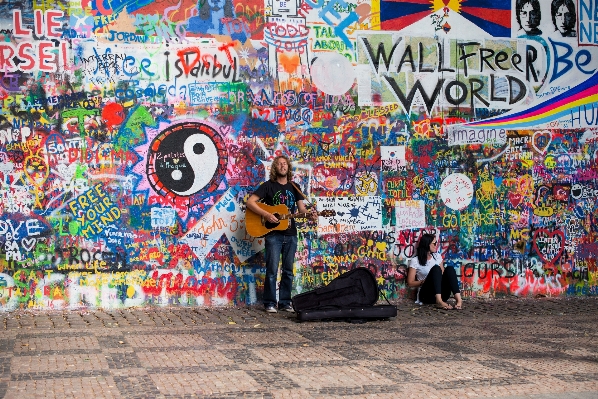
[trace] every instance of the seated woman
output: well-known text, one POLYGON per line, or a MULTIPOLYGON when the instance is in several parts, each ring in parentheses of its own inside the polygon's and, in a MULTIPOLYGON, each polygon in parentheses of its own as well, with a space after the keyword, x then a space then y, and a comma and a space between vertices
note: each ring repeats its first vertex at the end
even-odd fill
POLYGON ((451 267, 444 269, 442 256, 437 252, 437 240, 435 235, 431 234, 424 234, 420 240, 417 249, 417 256, 412 259, 409 266, 407 277, 407 285, 410 287, 419 287, 418 296, 418 300, 423 303, 430 304, 436 304, 436 307, 443 309, 453 309, 453 307, 446 302, 452 293, 456 299, 455 309, 462 309, 462 300, 455 270, 451 267))

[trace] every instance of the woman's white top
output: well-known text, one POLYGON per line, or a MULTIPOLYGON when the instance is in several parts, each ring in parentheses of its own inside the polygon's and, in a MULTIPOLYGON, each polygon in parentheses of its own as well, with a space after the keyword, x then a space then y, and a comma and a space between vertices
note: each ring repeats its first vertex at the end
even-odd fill
POLYGON ((444 260, 441 255, 437 253, 432 254, 432 258, 428 259, 426 265, 421 266, 417 257, 411 258, 409 267, 416 269, 416 280, 419 281, 424 280, 433 266, 438 265, 444 260))

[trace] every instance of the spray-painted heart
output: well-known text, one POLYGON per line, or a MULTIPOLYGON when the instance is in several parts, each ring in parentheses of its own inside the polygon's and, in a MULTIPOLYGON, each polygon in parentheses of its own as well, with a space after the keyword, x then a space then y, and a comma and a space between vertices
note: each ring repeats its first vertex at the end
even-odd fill
POLYGON ((219 129, 221 134, 224 137, 228 136, 229 133, 232 129, 232 127, 227 125, 223 125, 222 127, 221 125, 219 129))
POLYGON ((499 188, 502 184, 503 178, 501 177, 494 177, 494 183, 497 188, 499 188))
POLYGON ((290 73, 294 73, 299 65, 301 65, 301 61, 298 54, 293 54, 287 55, 286 52, 278 55, 279 64, 285 72, 290 73))
POLYGON ((533 134, 532 139, 532 147, 539 153, 543 155, 546 151, 552 140, 552 133, 548 130, 544 130, 542 131, 537 131, 533 134))
POLYGON ((178 60, 183 68, 184 74, 189 74, 192 69, 197 65, 198 65, 201 59, 200 52, 199 48, 195 47, 191 47, 185 52, 178 53, 178 60), (195 57, 191 58, 192 55, 195 55, 195 57))
POLYGON ((510 192, 508 195, 509 201, 513 208, 517 208, 520 203, 522 202, 522 195, 518 193, 514 193, 510 192))
POLYGON ((35 245, 37 241, 37 239, 36 238, 32 238, 26 237, 21 240, 21 244, 22 248, 29 252, 32 250, 35 245))
POLYGON ((557 230, 551 231, 541 228, 534 233, 533 240, 533 248, 541 259, 546 263, 553 264, 561 255, 563 251, 565 242, 564 232, 557 230))

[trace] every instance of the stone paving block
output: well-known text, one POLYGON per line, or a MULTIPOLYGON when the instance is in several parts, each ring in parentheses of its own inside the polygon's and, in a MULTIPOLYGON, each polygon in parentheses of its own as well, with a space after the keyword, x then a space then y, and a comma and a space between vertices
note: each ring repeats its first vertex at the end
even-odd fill
POLYGON ((110 335, 100 335, 96 336, 98 343, 103 350, 109 349, 120 348, 118 349, 127 348, 133 348, 126 339, 124 334, 112 334, 110 335))
POLYGON ((394 359, 408 361, 411 359, 418 359, 415 361, 430 361, 426 359, 431 357, 448 358, 454 358, 454 353, 452 352, 443 350, 420 342, 404 340, 394 343, 359 345, 359 352, 365 353, 367 357, 379 359, 394 359))
POLYGON ((442 390, 443 391, 458 388, 464 388, 474 392, 485 392, 491 387, 508 386, 514 383, 513 379, 508 377, 488 377, 484 378, 457 379, 450 381, 442 381, 435 383, 430 383, 429 385, 434 387, 438 391, 442 390))
POLYGON ((159 389, 148 375, 129 375, 125 376, 115 375, 112 378, 119 393, 123 398, 131 399, 144 398, 157 398, 161 395, 159 389))
POLYGON ((163 367, 181 369, 188 367, 198 366, 208 370, 216 366, 231 365, 235 363, 217 350, 178 350, 178 348, 173 348, 167 352, 154 352, 148 351, 138 352, 137 356, 142 364, 148 368, 158 368, 163 367))
POLYGON ((151 384, 159 394, 172 395, 184 395, 188 394, 209 395, 228 393, 236 394, 240 396, 246 392, 258 392, 265 389, 260 384, 248 376, 245 371, 237 370, 227 371, 200 373, 194 373, 150 374, 151 384))
POLYGON ((15 343, 15 339, 4 338, 0 338, 0 353, 5 354, 12 354, 14 350, 15 343))
MULTIPOLYGON (((536 394, 525 395, 511 396, 504 396, 500 398, 504 399, 596 399, 596 392, 583 392, 585 391, 578 392, 574 392, 568 391, 563 393, 553 394, 547 393, 538 395, 536 394)), ((486 396, 479 399, 489 399, 492 397, 486 396)))
POLYGON ((331 388, 333 387, 345 389, 360 387, 364 385, 371 386, 394 385, 392 381, 381 375, 363 367, 356 367, 349 365, 338 366, 295 368, 286 370, 282 369, 281 372, 301 387, 308 389, 314 389, 319 390, 323 388, 331 388))
POLYGON ((575 337, 575 340, 571 340, 571 333, 568 337, 562 338, 546 338, 538 340, 538 344, 539 344, 546 348, 562 351, 569 354, 578 354, 584 356, 598 355, 598 337, 583 336, 583 338, 579 337, 575 337))
POLYGON ((229 335, 230 330, 225 333, 219 331, 209 330, 211 331, 201 332, 196 335, 209 345, 213 345, 213 346, 217 345, 221 346, 224 345, 228 346, 229 345, 234 345, 238 342, 234 340, 232 336, 229 335))
POLYGON ((252 369, 254 370, 245 370, 245 373, 261 386, 266 387, 269 389, 275 389, 280 391, 285 389, 290 390, 301 389, 301 386, 293 381, 289 376, 288 370, 284 371, 273 369, 275 370, 264 370, 260 369, 258 370, 252 369))
POLYGON ((263 361, 267 363, 293 363, 301 361, 306 362, 328 361, 335 360, 346 360, 343 356, 325 348, 319 347, 309 346, 309 344, 302 344, 300 343, 293 347, 282 347, 273 345, 268 347, 252 348, 250 351, 263 361))
POLYGON ((11 361, 12 356, 4 354, 5 353, 0 353, 0 383, 5 380, 6 380, 10 379, 11 371, 10 369, 11 361))
POLYGON ((336 346, 328 346, 327 348, 332 352, 341 356, 347 361, 353 361, 357 362, 369 358, 369 353, 358 346, 336 346))
POLYGON ((253 365, 257 364, 264 365, 264 360, 258 356, 256 356, 252 350, 249 350, 240 346, 237 348, 233 348, 219 349, 219 352, 228 359, 238 365, 241 364, 253 364, 253 365))
POLYGON ((422 378, 411 373, 402 368, 396 366, 391 364, 371 364, 365 365, 365 362, 362 362, 363 366, 372 372, 380 375, 386 378, 396 384, 400 384, 418 382, 425 382, 422 378))
POLYGON ((315 394, 327 396, 339 396, 343 397, 347 396, 376 395, 387 393, 391 393, 400 394, 401 390, 394 386, 384 385, 371 385, 367 384, 362 386, 350 387, 345 386, 339 387, 326 387, 311 391, 315 394))
POLYGON ((308 340, 316 342, 327 342, 336 341, 336 337, 333 330, 325 329, 313 329, 315 330, 304 331, 299 334, 302 337, 308 340))
POLYGON ((269 345, 273 346, 288 343, 303 343, 308 344, 312 342, 293 331, 277 330, 272 331, 262 330, 255 330, 257 331, 230 332, 228 335, 235 343, 259 345, 269 345))
POLYGON ((138 368, 142 367, 142 363, 135 352, 116 353, 112 352, 108 353, 104 352, 104 357, 106 362, 111 370, 117 369, 121 369, 138 368))
POLYGON ((11 374, 38 372, 44 372, 48 373, 63 372, 88 371, 97 370, 107 370, 109 367, 104 355, 101 353, 73 354, 56 354, 48 355, 26 356, 13 357, 11 360, 11 374))
POLYGON ((270 393, 273 399, 306 399, 315 398, 307 390, 301 389, 295 389, 291 390, 285 389, 270 389, 270 393))
POLYGON ((499 370, 512 376, 521 377, 526 376, 530 376, 540 374, 535 370, 527 368, 520 364, 515 362, 511 362, 491 357, 493 358, 487 359, 476 360, 476 362, 484 366, 492 369, 499 370))
POLYGON ((575 383, 579 382, 588 383, 595 383, 598 379, 598 372, 594 371, 590 372, 580 372, 576 371, 569 374, 563 374, 555 375, 555 377, 567 383, 575 383))
POLYGON ((548 375, 565 375, 577 373, 582 374, 598 374, 598 363, 594 361, 587 361, 574 359, 568 359, 564 358, 556 362, 552 360, 528 359, 521 362, 526 368, 548 375))
POLYGON ((435 341, 428 341, 420 340, 420 342, 425 343, 430 347, 435 347, 445 352, 453 354, 459 354, 463 355, 480 353, 478 349, 469 344, 461 342, 449 340, 435 341))
POLYGON ((86 398, 120 398, 122 397, 114 381, 111 377, 85 377, 81 378, 63 378, 36 380, 11 381, 3 399, 46 398, 56 399, 69 398, 77 399, 86 398))
POLYGON ((125 341, 134 348, 144 348, 148 349, 155 348, 166 347, 170 348, 175 347, 185 347, 208 346, 208 342, 206 341, 197 334, 178 334, 174 335, 164 334, 168 331, 162 331, 160 335, 146 334, 140 334, 128 335, 125 337, 125 341))
POLYGON ((552 359, 561 359, 570 357, 566 353, 558 351, 551 350, 547 350, 537 351, 527 349, 524 344, 520 344, 516 347, 505 347, 502 352, 497 353, 493 353, 494 356, 505 359, 517 359, 521 360, 530 359, 545 359, 547 360, 552 359))
POLYGON ((86 334, 78 337, 68 336, 40 336, 28 338, 23 338, 15 340, 14 353, 18 355, 34 352, 57 351, 80 350, 86 348, 82 350, 101 350, 97 337, 86 334))
POLYGON ((493 368, 487 367, 481 364, 472 362, 459 362, 459 363, 443 361, 435 361, 433 362, 396 365, 396 367, 417 377, 426 383, 438 387, 442 385, 443 388, 447 388, 453 385, 465 385, 472 386, 486 383, 481 381, 488 381, 493 379, 495 384, 503 384, 505 379, 512 379, 512 375, 503 371, 493 368))
MULTIPOLYGON (((588 390, 593 390, 594 392, 598 392, 598 386, 594 383, 589 383, 585 382, 581 383, 570 383, 564 384, 560 381, 550 378, 540 378, 536 379, 524 377, 524 379, 529 380, 529 384, 525 386, 525 389, 519 389, 516 391, 510 390, 508 395, 519 395, 523 394, 530 395, 539 395, 537 396, 552 394, 565 394, 575 392, 584 392, 588 390)), ((486 392, 482 392, 479 396, 487 396, 486 392)))
MULTIPOLYGON (((397 392, 400 392, 394 397, 407 398, 427 399, 434 398, 444 398, 444 396, 438 394, 436 390, 432 387, 420 383, 416 381, 417 382, 402 383, 398 385, 397 392)), ((379 393, 374 397, 388 397, 388 394, 379 393)))
POLYGON ((116 377, 122 377, 143 376, 148 376, 149 374, 147 369, 143 367, 134 367, 134 365, 130 365, 129 367, 124 368, 110 368, 109 375, 116 377))
POLYGON ((260 371, 266 372, 275 371, 276 367, 269 363, 235 363, 234 367, 236 367, 236 369, 246 371, 246 372, 253 371, 257 369, 260 371))
POLYGON ((598 382, 595 378, 597 374, 596 372, 591 373, 575 372, 564 374, 536 375, 524 376, 524 379, 537 385, 542 386, 545 390, 545 392, 558 392, 564 390, 577 390, 581 388, 592 389, 596 389, 598 386, 598 382))
MULTIPOLYGON (((525 357, 527 353, 534 353, 534 356, 542 356, 542 354, 547 352, 547 348, 541 344, 521 341, 512 337, 509 339, 498 338, 486 340, 475 340, 467 342, 461 342, 460 345, 469 349, 468 355, 472 355, 480 353, 487 353, 496 356, 502 357, 506 353, 524 353, 519 357, 525 357)), ((556 351, 550 350, 550 354, 556 351)))

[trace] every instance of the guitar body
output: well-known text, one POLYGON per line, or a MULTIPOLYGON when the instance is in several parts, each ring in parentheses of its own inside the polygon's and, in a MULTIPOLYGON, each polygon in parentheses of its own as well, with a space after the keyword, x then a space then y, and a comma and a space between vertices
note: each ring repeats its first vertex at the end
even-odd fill
POLYGON ((258 202, 257 204, 260 208, 274 214, 279 219, 279 223, 272 223, 265 220, 259 215, 255 213, 248 208, 246 209, 245 222, 247 233, 253 237, 261 237, 267 234, 268 232, 276 230, 286 230, 289 226, 289 219, 281 220, 281 217, 289 214, 288 207, 284 204, 273 206, 258 202))

